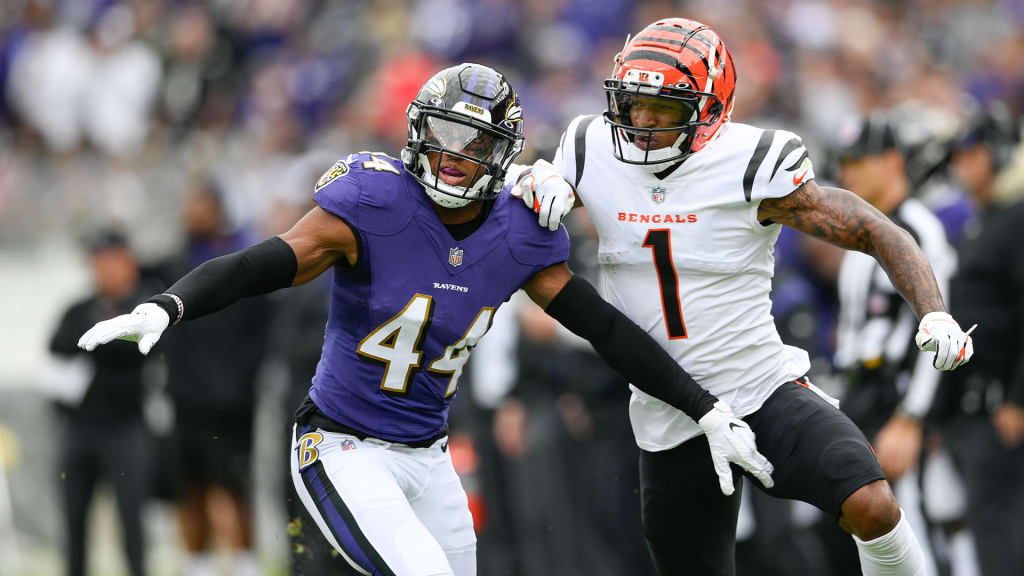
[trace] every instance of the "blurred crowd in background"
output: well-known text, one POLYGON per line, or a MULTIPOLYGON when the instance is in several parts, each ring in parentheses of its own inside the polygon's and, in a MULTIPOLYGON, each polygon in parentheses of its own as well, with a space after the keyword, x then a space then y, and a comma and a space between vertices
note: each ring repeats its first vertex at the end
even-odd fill
MULTIPOLYGON (((397 156, 406 139, 405 108, 423 82, 442 67, 468 60, 505 72, 523 100, 527 147, 519 162, 551 157, 569 119, 606 108, 602 84, 627 36, 659 18, 681 16, 706 22, 720 34, 735 57, 738 79, 733 120, 794 131, 804 137, 821 183, 836 182, 850 117, 882 117, 896 139, 863 155, 897 149, 912 193, 939 216, 951 244, 958 246, 982 211, 955 159, 967 144, 998 144, 998 197, 1020 192, 1024 177, 1015 148, 1024 104, 1024 2, 1017 0, 708 0, 687 2, 616 0, 5 0, 0 6, 0 457, 0 547, 0 574, 44 574, 98 561, 86 511, 93 486, 105 477, 114 486, 123 520, 114 541, 126 554, 92 573, 238 573, 344 574, 339 563, 287 494, 286 452, 292 412, 307 389, 322 343, 328 286, 321 281, 276 295, 257 312, 239 309, 163 341, 150 358, 115 374, 104 389, 100 373, 76 370, 69 333, 78 331, 73 307, 113 301, 130 311, 133 295, 156 291, 199 263, 287 229, 311 207, 312 184, 339 156, 374 149, 397 156), (112 421, 146 443, 113 446, 112 421)), ((636 447, 628 424, 626 384, 531 304, 512 300, 475 354, 452 415, 452 450, 477 522, 481 575, 652 575, 640 529, 636 447)), ((835 364, 841 252, 785 232, 778 246, 774 316, 785 341, 808 349, 813 359, 812 379, 841 398, 849 383, 835 364)), ((831 539, 816 511, 748 495, 739 535, 742 574, 846 574, 830 565, 831 539)), ((596 275, 596 238, 582 210, 570 218, 575 272, 596 275)), ((941 574, 979 574, 970 553, 958 568, 953 539, 936 538, 935 562, 941 574)), ((928 427, 924 452, 942 440, 928 427)), ((963 509, 942 523, 962 524, 963 509)), ((1006 446, 1019 445, 1021 436, 1006 434, 1006 446)), ((954 501, 955 486, 935 498, 954 501)))

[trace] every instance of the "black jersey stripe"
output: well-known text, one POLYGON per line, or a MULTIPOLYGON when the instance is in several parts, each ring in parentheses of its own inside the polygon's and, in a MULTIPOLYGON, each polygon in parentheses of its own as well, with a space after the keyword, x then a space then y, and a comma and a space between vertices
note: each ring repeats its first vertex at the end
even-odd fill
POLYGON ((598 115, 589 115, 580 120, 577 125, 574 138, 575 150, 575 179, 573 183, 574 188, 578 187, 584 171, 586 150, 586 133, 591 123, 598 115))
MULTIPOLYGON (((783 160, 792 152, 802 146, 802 141, 798 138, 795 137, 786 142, 777 158, 770 177, 769 180, 773 179, 783 160)), ((797 164, 786 169, 788 171, 794 170, 793 169, 800 164, 797 164)), ((804 155, 806 157, 806 150, 804 155)))
POLYGON ((803 152, 791 166, 784 169, 787 171, 791 171, 797 169, 803 161, 809 157, 808 153, 806 149, 804 149, 803 152))
POLYGON ((750 202, 751 200, 753 182, 757 172, 761 164, 764 160, 774 140, 775 130, 769 129, 763 131, 756 147, 746 169, 743 180, 744 193, 746 201, 750 202))

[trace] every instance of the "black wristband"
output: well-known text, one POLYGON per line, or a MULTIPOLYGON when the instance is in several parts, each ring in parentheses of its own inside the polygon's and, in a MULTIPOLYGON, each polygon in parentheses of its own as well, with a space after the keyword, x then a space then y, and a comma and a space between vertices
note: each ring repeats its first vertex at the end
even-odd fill
POLYGON ((696 421, 712 409, 717 398, 704 389, 648 334, 600 296, 589 283, 575 275, 547 306, 546 312, 575 334, 588 340, 597 352, 609 365, 641 390, 681 410, 696 421))
POLYGON ((275 236, 244 250, 209 260, 180 279, 163 294, 149 299, 166 310, 173 321, 189 320, 218 311, 242 298, 264 294, 289 286, 293 283, 298 267, 296 255, 290 246, 280 238, 275 236))
POLYGON ((181 320, 184 312, 183 302, 176 296, 164 293, 152 296, 147 302, 156 304, 162 308, 168 315, 170 320, 170 325, 174 325, 181 320))

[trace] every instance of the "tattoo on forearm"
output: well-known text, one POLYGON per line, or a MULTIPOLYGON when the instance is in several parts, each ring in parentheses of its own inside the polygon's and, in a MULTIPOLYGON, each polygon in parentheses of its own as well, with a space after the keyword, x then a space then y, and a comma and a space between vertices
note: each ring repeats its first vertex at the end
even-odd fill
POLYGON ((882 213, 854 194, 846 190, 804 185, 789 195, 774 202, 772 219, 843 248, 860 251, 873 256, 881 265, 898 291, 920 317, 928 312, 945 309, 937 283, 929 263, 911 235, 895 224, 882 213))

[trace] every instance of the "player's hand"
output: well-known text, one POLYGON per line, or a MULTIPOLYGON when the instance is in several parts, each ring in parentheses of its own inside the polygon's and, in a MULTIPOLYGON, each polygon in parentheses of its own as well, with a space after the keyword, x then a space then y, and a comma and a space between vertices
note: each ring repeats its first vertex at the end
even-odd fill
POLYGON ((511 191, 513 196, 520 197, 527 206, 538 214, 538 222, 542 227, 546 227, 553 231, 557 230, 562 221, 573 209, 575 202, 575 193, 573 189, 555 169, 550 163, 544 160, 538 160, 532 167, 530 173, 516 184, 511 191))
POLYGON ((161 307, 154 303, 143 303, 138 306, 130 313, 97 323, 80 338, 77 346, 91 352, 98 346, 109 342, 115 339, 121 339, 138 343, 138 350, 146 356, 159 339, 163 331, 168 327, 170 319, 167 313, 161 307))
POLYGON ((974 351, 973 342, 969 335, 974 330, 974 326, 965 333, 951 316, 944 312, 930 312, 922 318, 915 340, 920 350, 936 352, 933 362, 935 368, 942 371, 952 370, 969 361, 974 351))
POLYGON ((735 416, 729 406, 724 401, 718 400, 710 411, 697 422, 703 429, 707 437, 715 470, 719 478, 721 491, 728 497, 734 492, 734 485, 730 462, 734 463, 750 473, 767 488, 773 487, 774 483, 772 478, 773 466, 757 449, 755 435, 747 423, 735 416))

